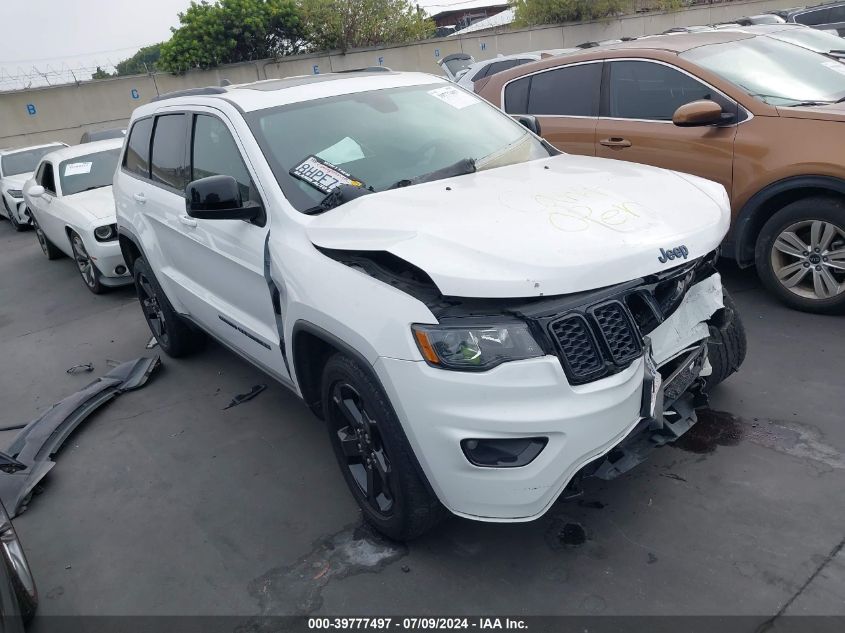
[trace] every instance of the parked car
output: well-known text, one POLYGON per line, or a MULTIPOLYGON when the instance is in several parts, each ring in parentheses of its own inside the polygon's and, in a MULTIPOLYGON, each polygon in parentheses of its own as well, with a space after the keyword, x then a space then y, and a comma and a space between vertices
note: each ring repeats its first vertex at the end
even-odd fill
POLYGON ((810 7, 801 7, 771 12, 782 18, 788 23, 796 23, 805 25, 816 29, 836 31, 840 35, 845 35, 845 2, 834 2, 810 7))
POLYGON ((762 14, 743 17, 733 20, 731 24, 737 24, 741 26, 762 25, 768 25, 783 24, 787 21, 782 17, 778 15, 769 13, 771 14, 762 14))
POLYGON ((99 294, 112 287, 134 283, 123 260, 117 238, 112 182, 123 141, 118 138, 102 141, 96 141, 51 152, 41 159, 32 178, 24 186, 24 197, 34 224, 37 239, 45 255, 52 260, 66 255, 74 260, 84 283, 91 292, 99 294))
POLYGON ((756 264, 759 277, 772 292, 791 307, 814 312, 843 312, 845 305, 845 166, 840 155, 845 129, 845 75, 839 62, 774 38, 727 31, 705 33, 664 35, 532 63, 493 76, 475 90, 510 114, 535 116, 543 136, 563 151, 636 162, 688 172, 723 184, 731 196, 734 225, 722 251, 743 266, 756 264))
POLYGON ((845 40, 837 35, 798 24, 782 24, 778 25, 763 25, 739 27, 736 30, 757 35, 763 35, 786 42, 841 60, 845 57, 845 40))
POLYGON ((2 502, 0 502, 0 619, 4 633, 23 633, 25 624, 33 619, 38 605, 38 594, 31 570, 21 543, 2 502))
POLYGON ((609 479, 642 460, 651 448, 680 436, 692 423, 703 392, 740 366, 746 345, 740 322, 713 268, 714 252, 729 227, 729 204, 722 185, 669 171, 589 157, 565 156, 472 93, 430 74, 385 72, 297 77, 175 94, 135 109, 114 186, 121 248, 133 274, 144 316, 164 352, 177 357, 197 350, 208 333, 298 394, 325 423, 346 482, 368 521, 392 538, 413 538, 435 523, 444 508, 462 516, 487 521, 527 521, 541 516, 569 484, 588 474, 609 479))
POLYGON ((452 81, 457 81, 466 72, 470 65, 475 63, 474 57, 465 53, 454 53, 446 56, 437 62, 441 68, 445 76, 452 81))
POLYGON ((125 137, 126 132, 126 128, 110 128, 100 130, 84 132, 80 140, 80 144, 90 143, 91 142, 117 138, 121 139, 125 137))
POLYGON ((14 149, 0 150, 0 193, 3 203, 0 207, 0 215, 7 218, 17 231, 22 231, 30 225, 29 217, 25 213, 26 206, 22 194, 23 185, 31 176, 38 162, 43 155, 58 148, 67 146, 63 143, 52 143, 43 145, 14 149))
POLYGON ((465 89, 472 91, 474 82, 497 73, 520 65, 552 56, 566 54, 580 49, 574 48, 567 49, 554 49, 509 55, 500 55, 494 58, 470 64, 465 70, 460 71, 457 83, 465 89))

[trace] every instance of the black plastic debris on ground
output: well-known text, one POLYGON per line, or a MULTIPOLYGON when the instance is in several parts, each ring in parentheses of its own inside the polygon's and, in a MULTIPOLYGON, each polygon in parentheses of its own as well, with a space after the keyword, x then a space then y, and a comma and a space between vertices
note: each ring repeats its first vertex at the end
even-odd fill
POLYGON ((231 408, 253 399, 267 388, 267 385, 263 384, 259 384, 254 386, 249 392, 242 394, 236 395, 231 401, 223 410, 231 408))
POLYGON ((75 365, 67 369, 66 372, 68 374, 73 375, 84 372, 89 373, 93 371, 94 367, 92 363, 81 364, 75 365))
POLYGON ((17 435, 6 452, 0 452, 0 497, 10 516, 14 517, 24 510, 36 485, 55 465, 53 458, 73 431, 98 408, 122 394, 143 387, 151 376, 162 364, 157 356, 153 358, 141 358, 121 364, 83 389, 57 403, 42 415, 24 426, 22 431, 17 435))

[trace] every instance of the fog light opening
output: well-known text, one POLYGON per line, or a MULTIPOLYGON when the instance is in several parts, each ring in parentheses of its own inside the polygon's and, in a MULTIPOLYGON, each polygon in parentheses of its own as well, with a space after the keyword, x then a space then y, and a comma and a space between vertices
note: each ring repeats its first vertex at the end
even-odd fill
POLYGON ((119 275, 123 275, 127 272, 127 268, 122 265, 120 265, 115 268, 115 274, 119 275))
POLYGON ((538 456, 548 443, 548 437, 527 437, 529 438, 489 439, 465 439, 461 441, 461 447, 468 461, 476 466, 494 468, 508 468, 521 467, 529 464, 538 456))

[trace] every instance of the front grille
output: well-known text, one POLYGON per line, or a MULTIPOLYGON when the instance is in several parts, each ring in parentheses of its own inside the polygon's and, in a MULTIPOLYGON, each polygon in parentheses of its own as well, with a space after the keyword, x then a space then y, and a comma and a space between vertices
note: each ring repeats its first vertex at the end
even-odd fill
POLYGON ((571 381, 576 384, 586 382, 604 370, 604 363, 601 357, 597 343, 584 316, 576 314, 558 320, 551 323, 550 330, 561 355, 561 359, 571 381))
POLYGON ((625 308, 620 302, 615 301, 595 307, 592 311, 609 352, 612 360, 617 364, 624 364, 638 357, 641 352, 640 336, 636 331, 634 325, 625 308))

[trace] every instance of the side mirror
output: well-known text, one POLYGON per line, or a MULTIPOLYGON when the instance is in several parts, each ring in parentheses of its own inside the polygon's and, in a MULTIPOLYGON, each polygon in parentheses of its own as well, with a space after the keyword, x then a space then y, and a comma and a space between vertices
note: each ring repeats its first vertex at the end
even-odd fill
POLYGON ((188 216, 199 219, 218 220, 226 219, 255 220, 263 216, 264 211, 260 204, 250 201, 244 202, 241 197, 239 185, 233 177, 224 175, 216 175, 196 180, 188 184, 186 188, 186 210, 188 216))
POLYGON ((676 126, 683 127, 709 126, 732 121, 735 115, 724 113, 720 105, 710 100, 698 100, 680 106, 675 112, 673 116, 673 122, 676 126))
POLYGON ((44 195, 45 191, 44 187, 39 185, 35 185, 29 188, 28 192, 31 197, 38 198, 42 197, 44 195))
POLYGON ((519 123, 532 132, 538 136, 542 135, 540 125, 538 121, 535 116, 529 115, 521 115, 515 118, 519 123))

